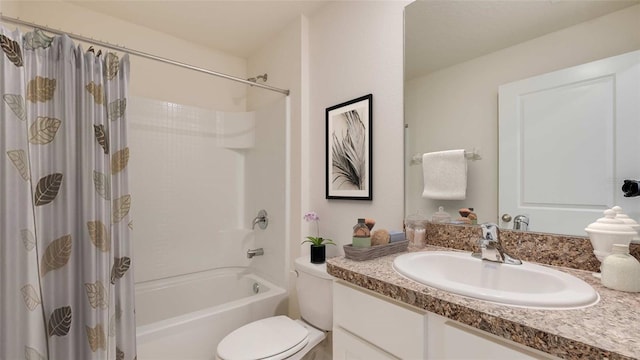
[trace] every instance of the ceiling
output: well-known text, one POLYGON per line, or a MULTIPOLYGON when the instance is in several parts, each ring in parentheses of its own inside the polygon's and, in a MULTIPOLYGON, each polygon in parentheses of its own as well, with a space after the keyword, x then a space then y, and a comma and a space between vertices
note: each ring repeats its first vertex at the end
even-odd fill
POLYGON ((498 1, 460 0, 427 0, 413 2, 405 9, 405 78, 410 79, 502 49, 616 11, 629 6, 640 4, 639 0, 622 1, 614 0, 525 0, 521 1, 507 0, 498 1))
POLYGON ((159 1, 147 0, 78 0, 70 3, 133 23, 236 56, 246 58, 261 48, 263 44, 276 35, 295 20, 302 14, 309 16, 328 1, 310 1, 230 0, 201 0, 197 1, 185 0, 159 1))
MULTIPOLYGON (((633 5, 640 4, 640 0, 419 0, 408 5, 405 12, 405 78, 410 79, 508 47, 633 5)), ((243 58, 250 56, 302 14, 310 16, 329 1, 325 0, 161 0, 67 0, 73 4, 178 37, 211 48, 243 58)))

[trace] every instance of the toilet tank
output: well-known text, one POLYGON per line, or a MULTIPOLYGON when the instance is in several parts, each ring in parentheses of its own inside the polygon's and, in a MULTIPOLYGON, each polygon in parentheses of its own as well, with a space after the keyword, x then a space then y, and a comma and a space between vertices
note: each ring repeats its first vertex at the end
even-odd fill
POLYGON ((297 273, 296 287, 301 316, 307 322, 317 328, 322 330, 329 331, 332 329, 333 311, 332 300, 333 302, 332 293, 333 277, 328 274, 326 270, 326 263, 320 264, 311 264, 309 256, 304 256, 296 259, 294 266, 297 273))

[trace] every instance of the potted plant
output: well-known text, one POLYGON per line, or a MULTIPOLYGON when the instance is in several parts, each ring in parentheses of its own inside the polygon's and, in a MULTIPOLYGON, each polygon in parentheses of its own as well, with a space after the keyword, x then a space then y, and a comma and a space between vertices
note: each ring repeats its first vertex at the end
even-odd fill
POLYGON ((310 243, 310 257, 311 263, 317 264, 321 264, 325 262, 326 258, 326 244, 336 245, 331 239, 325 238, 319 236, 319 217, 315 212, 311 211, 304 214, 304 220, 308 222, 312 222, 312 221, 316 223, 316 236, 307 236, 306 239, 302 243, 310 243))

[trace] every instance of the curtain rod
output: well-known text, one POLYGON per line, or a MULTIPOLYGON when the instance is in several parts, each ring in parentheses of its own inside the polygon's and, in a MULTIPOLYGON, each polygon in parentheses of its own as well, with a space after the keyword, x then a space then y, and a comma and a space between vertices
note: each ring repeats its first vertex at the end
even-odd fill
POLYGON ((203 73, 253 86, 281 93, 288 96, 291 92, 286 89, 282 89, 250 81, 222 73, 202 68, 162 57, 140 51, 127 48, 115 45, 72 33, 67 33, 44 26, 22 20, 18 18, 7 17, 0 12, 0 20, 4 22, 11 23, 18 25, 41 29, 41 30, 59 35, 66 35, 73 39, 94 44, 102 47, 161 62, 200 72, 203 73))

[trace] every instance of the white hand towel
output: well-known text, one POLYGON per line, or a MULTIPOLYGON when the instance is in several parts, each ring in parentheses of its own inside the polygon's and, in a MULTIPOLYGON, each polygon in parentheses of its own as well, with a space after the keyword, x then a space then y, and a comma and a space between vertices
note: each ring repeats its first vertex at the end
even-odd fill
POLYGON ((424 184, 424 190, 422 196, 425 198, 444 200, 463 200, 466 198, 467 176, 467 161, 464 154, 464 149, 455 150, 427 153, 423 154, 422 160, 424 184))

